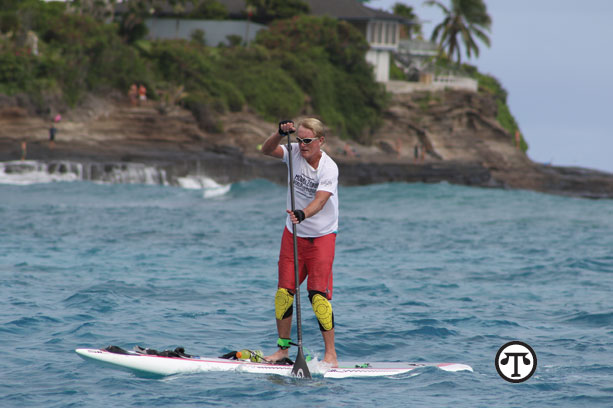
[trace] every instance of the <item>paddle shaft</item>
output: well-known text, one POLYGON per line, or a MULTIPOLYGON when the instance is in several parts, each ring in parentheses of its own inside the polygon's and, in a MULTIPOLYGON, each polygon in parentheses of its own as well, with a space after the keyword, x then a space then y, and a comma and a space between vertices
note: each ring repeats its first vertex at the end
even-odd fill
MULTIPOLYGON (((292 223, 293 243, 294 269, 295 276, 296 294, 295 293, 296 299, 297 337, 298 347, 302 349, 302 336, 301 315, 299 281, 298 252, 297 246, 296 225, 292 223)), ((287 137, 288 160, 289 168, 289 179, 290 195, 291 211, 295 211, 295 200, 294 189, 293 174, 292 153, 292 149, 290 139, 290 135, 288 132, 287 137)))
MULTIPOLYGON (((296 304, 297 335, 298 355, 296 361, 297 366, 300 360, 304 360, 302 341, 301 309, 300 296, 299 266, 298 265, 298 254, 296 228, 296 224, 292 223, 293 243, 294 267, 296 294, 295 292, 296 304)), ((288 131, 287 136, 288 164, 289 166, 289 181, 290 195, 291 211, 295 211, 295 204, 293 175, 292 152, 290 137, 290 133, 288 131)), ((300 364, 304 369, 300 371, 306 371, 306 373, 303 372, 304 377, 310 378, 310 374, 306 365, 306 360, 300 364)))

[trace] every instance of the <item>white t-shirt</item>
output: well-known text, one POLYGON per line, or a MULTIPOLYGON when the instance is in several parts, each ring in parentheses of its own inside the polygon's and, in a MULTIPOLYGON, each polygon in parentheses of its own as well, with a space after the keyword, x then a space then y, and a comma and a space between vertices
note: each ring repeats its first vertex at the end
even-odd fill
MULTIPOLYGON (((296 225, 297 237, 319 237, 338 231, 338 168, 335 162, 323 151, 317 169, 313 168, 300 154, 300 149, 298 143, 292 143, 292 158, 294 181, 295 209, 304 209, 315 197, 316 191, 326 191, 332 194, 320 212, 296 225)), ((291 198, 289 186, 289 166, 287 145, 281 145, 284 153, 283 161, 288 164, 288 177, 287 210, 291 209, 291 198)), ((292 224, 288 214, 286 226, 291 233, 292 224)))

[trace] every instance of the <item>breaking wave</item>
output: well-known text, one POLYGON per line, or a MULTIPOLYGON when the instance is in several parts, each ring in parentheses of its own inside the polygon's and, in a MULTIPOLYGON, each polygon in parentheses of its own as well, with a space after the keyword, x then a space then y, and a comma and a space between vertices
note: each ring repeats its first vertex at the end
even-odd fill
POLYGON ((88 181, 117 184, 171 185, 189 189, 201 189, 205 198, 221 196, 230 191, 231 184, 220 184, 211 178, 201 174, 186 174, 179 177, 174 175, 165 168, 137 163, 84 163, 68 161, 53 161, 49 162, 31 161, 11 161, 0 163, 0 184, 23 185, 57 182, 88 181))

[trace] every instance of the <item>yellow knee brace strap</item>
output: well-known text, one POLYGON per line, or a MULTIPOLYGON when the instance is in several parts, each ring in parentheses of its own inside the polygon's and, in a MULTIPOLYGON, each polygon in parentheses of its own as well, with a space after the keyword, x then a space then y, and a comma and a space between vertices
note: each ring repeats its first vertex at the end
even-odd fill
POLYGON ((322 295, 316 292, 311 298, 312 306, 320 325, 320 329, 323 331, 328 331, 334 328, 334 321, 332 307, 330 302, 322 295))
POLYGON ((292 315, 293 311, 292 304, 293 306, 294 295, 287 290, 283 288, 279 288, 275 296, 275 307, 276 319, 281 320, 288 317, 292 315))

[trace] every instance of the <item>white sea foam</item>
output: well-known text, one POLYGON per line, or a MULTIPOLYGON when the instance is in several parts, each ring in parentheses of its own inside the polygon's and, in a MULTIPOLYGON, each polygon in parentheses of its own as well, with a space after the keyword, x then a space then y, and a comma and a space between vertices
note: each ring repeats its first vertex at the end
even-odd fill
POLYGON ((142 164, 131 164, 120 165, 112 167, 104 172, 101 177, 102 181, 113 183, 128 184, 164 185, 169 185, 166 172, 165 170, 142 164))
POLYGON ((153 166, 137 163, 82 163, 67 161, 41 162, 36 161, 12 161, 8 162, 0 162, 0 184, 24 185, 62 181, 66 182, 86 180, 104 183, 163 185, 177 185, 183 188, 203 190, 203 198, 220 197, 230 191, 231 185, 219 184, 212 179, 203 175, 191 175, 177 178, 169 177, 166 170, 153 166))
POLYGON ((210 198, 224 195, 229 192, 231 188, 231 184, 220 184, 208 177, 204 176, 188 176, 186 177, 177 178, 177 181, 180 186, 187 189, 203 189, 203 198, 210 198))
POLYGON ((27 185, 41 183, 47 183, 61 181, 73 181, 82 179, 82 167, 75 163, 58 165, 56 168, 50 169, 48 164, 34 161, 14 161, 8 162, 0 163, 0 184, 27 185))

